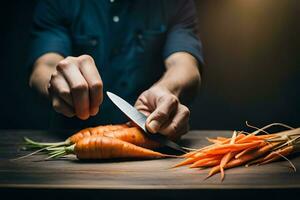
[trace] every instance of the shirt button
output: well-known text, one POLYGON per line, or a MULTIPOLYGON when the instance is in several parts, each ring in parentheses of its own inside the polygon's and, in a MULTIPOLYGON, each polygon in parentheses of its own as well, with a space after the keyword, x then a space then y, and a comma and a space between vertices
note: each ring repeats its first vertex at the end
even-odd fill
POLYGON ((95 39, 91 40, 90 42, 92 46, 96 46, 98 43, 99 42, 95 39))
POLYGON ((143 39, 143 35, 142 34, 138 34, 137 36, 139 39, 143 39))
POLYGON ((119 17, 118 16, 114 16, 113 19, 114 22, 119 22, 119 17))

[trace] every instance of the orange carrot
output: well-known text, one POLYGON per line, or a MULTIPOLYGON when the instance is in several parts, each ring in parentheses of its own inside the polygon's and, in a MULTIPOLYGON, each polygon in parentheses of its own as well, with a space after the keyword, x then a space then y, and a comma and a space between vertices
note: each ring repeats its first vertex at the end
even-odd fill
POLYGON ((73 135, 66 140, 69 141, 70 144, 73 144, 77 142, 83 138, 86 137, 94 135, 102 135, 106 132, 119 130, 121 129, 128 128, 128 125, 126 124, 122 124, 118 125, 110 125, 100 126, 84 129, 73 135))
POLYGON ((232 151, 238 151, 242 150, 246 148, 248 148, 262 144, 262 141, 255 141, 250 143, 236 144, 227 144, 213 148, 203 151, 207 154, 225 154, 232 151))
POLYGON ((52 147, 64 146, 68 146, 75 143, 85 137, 93 135, 102 135, 106 132, 109 131, 113 131, 125 128, 129 128, 127 124, 121 124, 119 125, 106 125, 83 129, 76 133, 71 136, 64 141, 62 142, 46 143, 40 142, 36 142, 27 138, 24 138, 27 144, 27 147, 41 148, 52 147))
POLYGON ((286 147, 278 150, 270 153, 270 154, 265 157, 264 158, 260 164, 262 165, 265 164, 275 161, 288 155, 292 153, 294 149, 294 147, 292 146, 288 146, 286 147))
POLYGON ((220 156, 213 156, 215 157, 210 157, 202 159, 199 160, 193 163, 190 167, 190 168, 205 167, 214 166, 220 163, 220 161, 222 157, 220 156))
MULTIPOLYGON (((203 164, 199 164, 198 163, 197 168, 203 168, 212 167, 220 164, 220 159, 214 159, 216 160, 212 160, 201 163, 203 164)), ((194 168, 196 167, 192 167, 190 168, 194 168)))
MULTIPOLYGON (((253 160, 258 157, 263 155, 272 149, 276 144, 268 144, 263 147, 252 153, 246 154, 242 156, 239 158, 231 160, 231 161, 224 166, 224 169, 226 169, 242 165, 248 162, 249 161, 253 160)), ((212 169, 209 173, 208 177, 207 178, 211 176, 220 171, 220 166, 217 166, 213 168, 212 169)))
POLYGON ((245 154, 246 154, 261 147, 265 145, 266 144, 262 144, 262 145, 250 147, 246 149, 245 149, 237 154, 236 153, 235 158, 238 158, 245 154))
POLYGON ((172 167, 175 167, 173 168, 179 167, 193 163, 198 160, 205 158, 206 155, 204 154, 203 153, 201 157, 199 153, 199 156, 197 157, 191 157, 187 158, 183 161, 179 163, 172 167))
POLYGON ((159 147, 160 145, 159 143, 154 141, 150 139, 144 134, 142 130, 136 127, 132 127, 130 128, 120 129, 115 131, 107 132, 106 132, 102 135, 106 137, 116 138, 126 142, 128 142, 135 145, 149 149, 154 149, 159 147))
POLYGON ((121 140, 114 138, 99 136, 95 135, 95 136, 86 137, 82 139, 75 144, 68 147, 61 147, 61 149, 56 151, 52 156, 48 157, 48 159, 53 158, 57 158, 69 154, 75 154, 78 159, 101 159, 124 158, 155 158, 172 157, 171 155, 167 155, 137 146, 121 140))
POLYGON ((225 137, 217 137, 216 139, 220 141, 223 141, 229 139, 225 137))
MULTIPOLYGON (((229 161, 233 158, 236 153, 237 152, 229 152, 223 156, 220 162, 221 178, 221 180, 222 182, 225 176, 224 168, 229 161)), ((234 144, 236 140, 236 137, 237 133, 238 132, 234 131, 232 137, 230 141, 230 144, 234 144)))

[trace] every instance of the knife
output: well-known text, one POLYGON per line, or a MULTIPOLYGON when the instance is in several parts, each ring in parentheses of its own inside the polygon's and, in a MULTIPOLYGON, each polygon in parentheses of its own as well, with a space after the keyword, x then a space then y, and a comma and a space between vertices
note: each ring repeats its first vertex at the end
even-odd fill
POLYGON ((106 93, 112 102, 130 119, 146 133, 147 137, 156 141, 165 146, 167 146, 178 151, 180 151, 186 153, 186 150, 182 147, 176 143, 170 140, 165 136, 159 133, 153 134, 148 131, 145 126, 147 117, 142 113, 138 111, 138 110, 123 99, 115 94, 112 93, 107 91, 106 93))

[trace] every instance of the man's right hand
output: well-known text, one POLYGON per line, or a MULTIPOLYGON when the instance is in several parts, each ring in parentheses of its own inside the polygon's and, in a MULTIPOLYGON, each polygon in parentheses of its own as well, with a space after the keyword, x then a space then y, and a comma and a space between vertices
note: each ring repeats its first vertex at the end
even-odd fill
POLYGON ((79 118, 84 120, 88 118, 97 114, 103 99, 103 84, 101 78, 94 61, 92 57, 87 55, 83 55, 78 57, 68 57, 60 61, 56 66, 56 70, 52 74, 48 86, 49 97, 51 98, 53 108, 58 112, 68 117, 76 116, 79 118))

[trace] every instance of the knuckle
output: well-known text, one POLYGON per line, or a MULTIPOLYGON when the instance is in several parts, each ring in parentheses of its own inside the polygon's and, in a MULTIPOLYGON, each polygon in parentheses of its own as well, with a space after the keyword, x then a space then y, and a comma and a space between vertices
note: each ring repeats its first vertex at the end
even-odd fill
POLYGON ((77 59, 74 58, 76 57, 67 56, 69 57, 67 57, 63 60, 62 60, 58 63, 57 67, 56 67, 58 71, 61 71, 66 69, 70 67, 71 65, 76 64, 77 64, 77 59))
POLYGON ((86 83, 79 83, 79 84, 72 86, 71 89, 73 91, 80 91, 78 92, 88 90, 88 84, 86 83))
POLYGON ((95 82, 91 84, 90 89, 93 91, 97 91, 102 89, 103 87, 103 83, 100 81, 95 81, 95 82))
POLYGON ((76 57, 71 56, 67 56, 64 60, 65 60, 69 61, 74 59, 76 57))
POLYGON ((93 58, 92 57, 92 56, 85 54, 78 57, 78 58, 81 63, 84 62, 94 62, 93 58))
POLYGON ((58 92, 59 96, 64 97, 68 96, 69 94, 70 96, 70 91, 69 91, 66 89, 59 89, 58 92))
POLYGON ((183 114, 185 117, 189 117, 190 115, 190 110, 186 107, 184 107, 183 110, 183 114))
POLYGON ((57 68, 56 66, 57 70, 61 71, 66 69, 70 66, 71 62, 70 61, 65 59, 65 60, 60 61, 57 66, 57 68))
POLYGON ((158 118, 163 118, 164 119, 168 117, 168 115, 165 111, 159 110, 158 110, 156 114, 158 118))
POLYGON ((178 131, 178 125, 174 123, 173 122, 170 126, 170 134, 176 134, 178 131))
POLYGON ((179 101, 177 97, 175 95, 171 95, 170 98, 170 100, 169 101, 172 106, 174 106, 178 105, 179 101))

